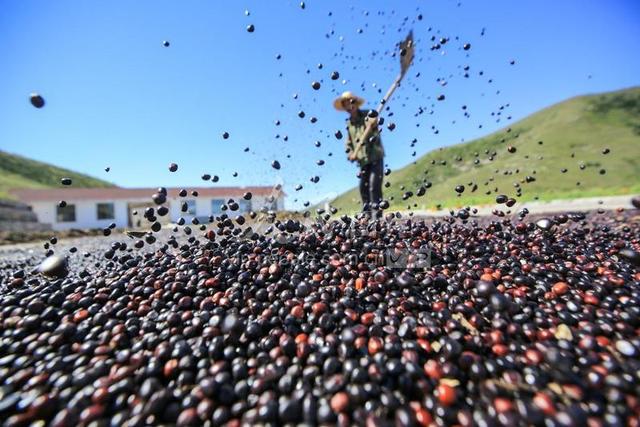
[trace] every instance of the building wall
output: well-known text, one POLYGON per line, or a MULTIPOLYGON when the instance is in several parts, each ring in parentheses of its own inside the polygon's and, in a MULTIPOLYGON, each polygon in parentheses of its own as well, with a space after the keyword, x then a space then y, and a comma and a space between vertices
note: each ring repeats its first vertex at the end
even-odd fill
MULTIPOLYGON (((213 208, 212 201, 220 199, 226 204, 230 196, 217 198, 205 197, 189 197, 175 199, 169 199, 170 217, 172 222, 176 222, 181 217, 185 219, 189 223, 194 216, 200 218, 206 217, 219 214, 213 212, 213 208), (189 200, 195 200, 196 204, 196 209, 195 216, 181 211, 181 206, 183 202, 189 200)), ((254 196, 251 200, 251 210, 258 211, 267 204, 267 197, 261 196, 254 196)), ((277 210, 284 210, 284 197, 279 197, 276 202, 277 210)), ((235 212, 227 210, 226 213, 232 216, 242 213, 241 209, 235 212)), ((233 198, 240 203, 243 199, 233 198)))
MULTIPOLYGON (((81 229, 94 228, 105 228, 114 221, 118 228, 128 228, 128 203, 148 202, 148 199, 133 199, 129 200, 114 200, 114 219, 97 220, 97 204, 111 202, 107 200, 67 200, 67 205, 75 205, 76 218, 75 222, 57 222, 57 202, 50 201, 44 202, 31 202, 30 204, 41 223, 51 224, 53 230, 81 229)), ((186 197, 178 199, 168 199, 169 216, 172 222, 176 222, 182 216, 189 224, 194 215, 181 212, 181 205, 183 201, 192 199, 196 201, 196 208, 195 217, 207 217, 212 214, 212 197, 186 197)), ((258 212, 266 203, 266 197, 254 196, 251 201, 251 209, 258 212)), ((277 210, 284 210, 284 197, 279 197, 276 202, 277 210)), ((139 209, 139 215, 144 225, 148 222, 142 218, 143 211, 139 209)), ((235 215, 241 211, 232 212, 227 210, 228 215, 235 215)), ((224 197, 224 203, 231 197, 224 197)))
POLYGON ((76 220, 73 222, 57 222, 57 202, 32 202, 31 205, 38 218, 39 222, 51 224, 54 230, 65 230, 74 228, 78 229, 95 228, 102 228, 106 227, 114 221, 117 227, 122 228, 127 227, 128 220, 127 201, 121 200, 113 201, 114 205, 114 219, 109 219, 97 220, 97 203, 108 203, 110 201, 83 200, 74 201, 68 200, 67 205, 75 205, 76 220))

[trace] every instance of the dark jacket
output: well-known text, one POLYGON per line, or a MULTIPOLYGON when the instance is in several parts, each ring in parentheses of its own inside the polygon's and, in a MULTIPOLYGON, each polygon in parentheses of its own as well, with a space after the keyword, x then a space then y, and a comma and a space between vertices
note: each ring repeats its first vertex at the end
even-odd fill
MULTIPOLYGON (((361 166, 378 161, 384 157, 384 150, 382 144, 378 128, 376 125, 371 133, 368 141, 364 141, 364 145, 357 154, 356 159, 361 166)), ((367 118, 368 111, 363 110, 359 110, 356 118, 352 120, 351 118, 347 118, 347 125, 348 137, 346 142, 347 152, 350 153, 354 151, 357 146, 363 143, 361 140, 368 122, 375 119, 367 118)))

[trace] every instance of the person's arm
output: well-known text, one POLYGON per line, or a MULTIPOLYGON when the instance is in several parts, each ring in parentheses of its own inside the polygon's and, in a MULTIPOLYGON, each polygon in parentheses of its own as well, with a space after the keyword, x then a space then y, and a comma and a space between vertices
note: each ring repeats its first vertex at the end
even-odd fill
POLYGON ((367 117, 367 124, 361 138, 360 139, 357 146, 354 151, 354 155, 355 157, 358 153, 369 140, 371 137, 375 129, 377 129, 378 123, 378 117, 373 118, 367 117))
POLYGON ((375 129, 377 129, 378 125, 378 117, 374 117, 376 118, 368 118, 367 127, 366 127, 362 137, 362 141, 368 141, 369 139, 372 135, 375 129))

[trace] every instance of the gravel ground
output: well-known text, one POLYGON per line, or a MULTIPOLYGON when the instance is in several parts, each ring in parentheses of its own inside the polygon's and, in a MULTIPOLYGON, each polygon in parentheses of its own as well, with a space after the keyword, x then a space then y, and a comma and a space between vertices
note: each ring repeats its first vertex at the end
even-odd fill
MULTIPOLYGON (((539 215, 548 215, 565 212, 574 212, 579 211, 583 212, 590 211, 596 211, 599 209, 611 210, 624 209, 633 209, 633 198, 637 199, 638 195, 624 195, 622 196, 610 196, 544 201, 531 201, 518 204, 518 209, 527 208, 532 214, 539 215)), ((448 216, 448 210, 444 209, 440 211, 414 211, 416 215, 429 216, 448 216)), ((477 209, 477 215, 484 216, 491 216, 495 206, 482 206, 477 209)))

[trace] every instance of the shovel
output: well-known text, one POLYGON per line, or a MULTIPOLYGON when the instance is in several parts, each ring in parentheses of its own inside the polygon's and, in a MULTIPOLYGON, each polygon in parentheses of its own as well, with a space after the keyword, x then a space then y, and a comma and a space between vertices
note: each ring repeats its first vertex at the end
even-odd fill
MULTIPOLYGON (((399 85, 411 64, 414 57, 414 44, 412 31, 411 30, 405 40, 400 43, 400 72, 377 107, 377 117, 382 111, 394 92, 399 85)), ((360 141, 354 150, 353 157, 355 158, 364 145, 369 135, 373 129, 374 123, 377 123, 377 120, 371 120, 368 124, 363 135, 362 141, 360 141)))

